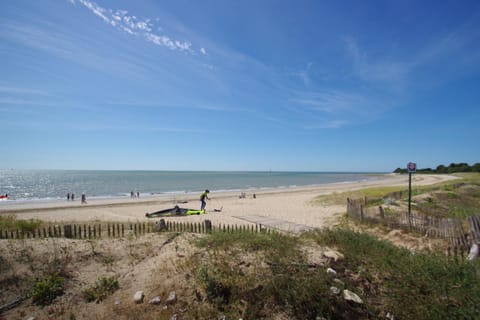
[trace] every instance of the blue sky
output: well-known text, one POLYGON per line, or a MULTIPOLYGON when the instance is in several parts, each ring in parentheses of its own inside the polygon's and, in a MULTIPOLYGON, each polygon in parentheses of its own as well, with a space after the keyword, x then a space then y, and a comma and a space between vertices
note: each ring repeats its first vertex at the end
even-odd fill
POLYGON ((268 170, 316 171, 391 171, 413 160, 422 168, 457 162, 480 163, 480 1, 341 1, 223 0, 195 1, 17 0, 0 2, 0 157, 0 168, 43 169, 268 170))

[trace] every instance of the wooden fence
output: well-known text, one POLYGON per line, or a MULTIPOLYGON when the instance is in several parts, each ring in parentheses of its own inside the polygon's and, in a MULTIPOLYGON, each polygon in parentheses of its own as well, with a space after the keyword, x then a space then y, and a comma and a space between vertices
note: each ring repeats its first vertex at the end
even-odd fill
POLYGON ((60 238, 83 239, 119 238, 131 235, 137 236, 155 232, 180 232, 201 233, 224 232, 228 233, 239 232, 265 232, 269 233, 274 231, 258 224, 249 226, 241 225, 225 225, 213 226, 210 220, 206 220, 202 223, 198 223, 171 221, 166 221, 163 218, 156 223, 122 223, 76 224, 58 224, 41 227, 31 231, 23 230, 0 230, 0 239, 18 239, 41 238, 60 238))
POLYGON ((366 199, 347 199, 347 213, 350 218, 363 222, 370 222, 381 223, 393 228, 398 228, 418 232, 426 236, 446 239, 449 244, 448 251, 453 250, 455 254, 459 253, 462 255, 468 251, 472 243, 480 243, 480 215, 471 217, 467 219, 437 217, 411 212, 410 217, 407 212, 400 214, 385 214, 385 210, 382 206, 374 207, 366 207, 366 199), (465 228, 466 224, 470 225, 470 232, 465 228))

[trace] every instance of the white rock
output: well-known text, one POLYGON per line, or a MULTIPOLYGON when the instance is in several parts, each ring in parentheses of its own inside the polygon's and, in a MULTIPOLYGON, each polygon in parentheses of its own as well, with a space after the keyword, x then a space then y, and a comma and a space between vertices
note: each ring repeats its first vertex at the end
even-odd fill
POLYGON ((390 320, 394 320, 394 315, 389 312, 388 312, 386 316, 387 319, 390 320))
POLYGON ((337 278, 336 278, 332 280, 334 281, 334 282, 341 286, 344 286, 344 282, 337 278))
POLYGON ((328 258, 333 259, 335 261, 339 260, 343 260, 344 259, 344 255, 341 253, 337 251, 333 250, 328 250, 324 252, 323 251, 323 255, 328 258))
POLYGON ((151 304, 157 305, 161 303, 161 298, 158 296, 157 296, 153 298, 148 302, 151 304))
POLYGON ((475 243, 471 246, 469 254, 467 258, 467 260, 473 260, 478 257, 480 256, 480 250, 479 245, 475 243))
POLYGON ((352 292, 348 290, 344 290, 343 292, 345 300, 352 301, 359 304, 363 304, 363 302, 359 296, 353 292, 352 292))
POLYGON ((144 292, 142 291, 137 291, 134 296, 134 302, 138 304, 139 303, 143 303, 144 296, 144 292))
POLYGON ((338 274, 337 273, 334 269, 330 268, 327 269, 327 274, 334 275, 338 274))
POLYGON ((174 291, 170 292, 168 297, 166 301, 167 304, 170 304, 175 303, 177 298, 176 293, 177 292, 174 291))
POLYGON ((114 300, 114 304, 116 305, 120 305, 121 304, 121 300, 117 298, 114 300))
POLYGON ((340 293, 340 289, 339 289, 336 287, 332 286, 331 288, 330 286, 330 290, 331 294, 336 295, 338 295, 340 293))

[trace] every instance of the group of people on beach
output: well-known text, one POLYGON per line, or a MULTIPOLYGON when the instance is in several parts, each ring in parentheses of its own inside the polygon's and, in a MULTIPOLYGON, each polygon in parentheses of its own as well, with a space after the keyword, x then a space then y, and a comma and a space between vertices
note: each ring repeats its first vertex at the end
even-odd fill
MULTIPOLYGON (((211 199, 207 195, 211 192, 207 189, 201 194, 200 198, 201 204, 201 209, 199 210, 205 210, 206 204, 206 200, 210 200, 211 199)), ((67 195, 67 201, 74 201, 75 199, 75 194, 73 193, 68 192, 67 195)), ((131 198, 139 198, 141 193, 137 192, 131 191, 131 198)), ((86 198, 86 194, 82 192, 81 199, 81 204, 87 204, 86 198)))
MULTIPOLYGON (((67 201, 74 201, 75 199, 75 195, 76 194, 68 192, 70 193, 67 193, 67 201)), ((87 204, 86 198, 86 194, 84 193, 82 193, 81 198, 81 204, 87 204)))
POLYGON ((138 198, 137 199, 140 197, 140 192, 136 191, 138 192, 134 192, 133 189, 130 194, 132 199, 138 198))

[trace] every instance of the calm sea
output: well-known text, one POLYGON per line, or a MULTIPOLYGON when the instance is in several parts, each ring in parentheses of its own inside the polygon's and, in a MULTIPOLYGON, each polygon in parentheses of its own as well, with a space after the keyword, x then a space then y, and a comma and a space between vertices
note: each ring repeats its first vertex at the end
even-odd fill
POLYGON ((60 170, 0 170, 0 195, 8 193, 10 201, 30 201, 66 199, 67 193, 75 193, 77 200, 83 192, 90 198, 129 197, 131 191, 139 192, 141 197, 163 194, 181 194, 198 192, 208 188, 212 192, 230 191, 250 189, 283 188, 289 188, 303 186, 311 186, 332 183, 368 180, 373 179, 375 175, 364 173, 333 173, 311 172, 222 172, 200 171, 90 171, 76 170, 72 171, 60 170))

